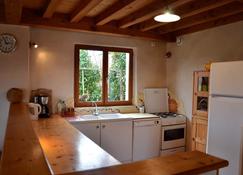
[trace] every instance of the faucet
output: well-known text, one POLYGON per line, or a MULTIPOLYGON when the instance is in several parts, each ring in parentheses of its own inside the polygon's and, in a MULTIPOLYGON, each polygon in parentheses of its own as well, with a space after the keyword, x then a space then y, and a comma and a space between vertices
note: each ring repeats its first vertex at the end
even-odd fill
POLYGON ((98 116, 99 114, 97 103, 93 101, 92 104, 92 106, 96 107, 95 108, 93 111, 93 115, 98 116))

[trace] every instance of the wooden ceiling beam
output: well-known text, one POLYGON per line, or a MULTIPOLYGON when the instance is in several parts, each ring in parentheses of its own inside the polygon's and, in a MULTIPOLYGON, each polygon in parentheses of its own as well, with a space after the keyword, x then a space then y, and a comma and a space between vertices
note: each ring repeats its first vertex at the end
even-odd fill
POLYGON ((137 0, 121 0, 119 1, 118 1, 108 9, 103 12, 96 17, 95 16, 96 25, 103 25, 111 21, 117 17, 118 16, 119 16, 122 11, 130 6, 134 5, 132 4, 137 2, 135 1, 139 1, 137 0))
POLYGON ((4 0, 5 17, 6 22, 10 24, 19 24, 21 20, 22 12, 23 7, 22 0, 4 0))
POLYGON ((78 7, 71 16, 71 20, 69 21, 73 22, 77 22, 76 23, 80 21, 81 19, 85 17, 86 14, 99 4, 102 0, 82 0, 79 6, 78 7))
POLYGON ((161 13, 165 8, 168 5, 169 8, 175 8, 191 1, 193 0, 166 0, 168 1, 160 0, 156 0, 156 1, 132 13, 120 20, 119 25, 120 28, 126 28, 149 19, 161 13))
POLYGON ((100 33, 113 35, 126 36, 132 36, 142 38, 148 38, 158 40, 162 40, 163 38, 159 35, 153 32, 142 32, 137 30, 125 29, 118 28, 114 26, 110 25, 108 25, 96 26, 93 20, 91 19, 87 20, 83 20, 78 23, 71 23, 68 17, 64 17, 62 16, 58 19, 56 14, 54 18, 46 19, 38 16, 32 12, 26 9, 23 14, 23 17, 21 23, 22 25, 26 25, 36 27, 49 28, 62 29, 72 31, 82 31, 100 33))
POLYGON ((240 13, 226 17, 213 21, 208 22, 204 23, 189 27, 189 28, 184 29, 180 30, 164 35, 165 36, 172 35, 176 37, 179 36, 196 32, 212 28, 228 24, 240 21, 243 21, 243 12, 240 13))
POLYGON ((207 22, 212 21, 229 16, 243 12, 243 4, 241 3, 235 2, 231 4, 233 5, 227 5, 208 11, 195 15, 191 17, 185 18, 183 20, 173 23, 168 24, 157 29, 155 30, 160 34, 162 34, 171 33, 171 32, 186 28, 199 24, 207 22))
POLYGON ((45 11, 43 15, 44 18, 51 18, 55 12, 56 9, 61 0, 50 0, 45 11))
MULTIPOLYGON (((182 19, 188 17, 213 9, 230 3, 236 1, 234 0, 204 0, 202 1, 196 1, 189 3, 174 10, 174 13, 180 15, 180 16, 182 19)), ((149 20, 142 22, 144 23, 139 24, 139 27, 141 31, 146 31, 162 26, 169 24, 167 23, 161 23, 157 22, 153 19, 149 19, 149 20)))

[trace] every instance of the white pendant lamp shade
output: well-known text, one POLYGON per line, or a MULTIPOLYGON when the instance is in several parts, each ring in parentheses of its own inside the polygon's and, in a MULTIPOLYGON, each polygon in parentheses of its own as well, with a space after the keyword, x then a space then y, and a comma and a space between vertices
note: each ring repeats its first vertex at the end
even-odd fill
POLYGON ((180 20, 180 16, 179 16, 175 14, 173 14, 169 12, 165 12, 164 14, 158 15, 154 17, 154 20, 158 22, 174 22, 180 20))

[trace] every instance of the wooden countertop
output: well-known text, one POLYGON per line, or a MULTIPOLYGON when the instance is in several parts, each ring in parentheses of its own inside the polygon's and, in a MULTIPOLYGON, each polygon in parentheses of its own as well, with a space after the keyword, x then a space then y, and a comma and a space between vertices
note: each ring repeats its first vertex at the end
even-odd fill
POLYGON ((38 138, 35 133, 32 126, 31 121, 28 116, 28 112, 26 104, 12 104, 10 107, 9 115, 4 144, 2 155, 0 174, 3 175, 47 175, 51 174, 51 173, 47 164, 40 144, 39 143, 38 138))
POLYGON ((99 168, 100 167, 112 165, 118 163, 115 159, 103 150, 81 133, 70 125, 66 120, 58 116, 48 119, 44 119, 32 122, 33 126, 28 116, 26 105, 22 104, 11 104, 10 111, 4 147, 0 169, 0 175, 43 175, 54 174, 77 175, 170 175, 174 174, 181 175, 186 175, 197 174, 219 169, 228 165, 227 161, 199 152, 188 152, 136 162, 128 164, 117 165, 109 167, 99 168), (34 126, 35 131, 34 133, 33 127, 34 126))
POLYGON ((77 172, 106 167, 120 164, 120 162, 113 157, 96 144, 61 117, 57 115, 54 115, 50 118, 45 119, 41 119, 32 122, 34 129, 38 137, 48 163, 52 170, 53 174, 63 174, 73 172, 77 172))
POLYGON ((192 152, 187 152, 177 153, 173 155, 162 157, 155 158, 136 162, 128 164, 122 164, 122 165, 95 170, 83 172, 81 175, 192 175, 199 174, 214 170, 219 169, 228 165, 227 161, 214 157, 198 151, 194 151, 192 152))

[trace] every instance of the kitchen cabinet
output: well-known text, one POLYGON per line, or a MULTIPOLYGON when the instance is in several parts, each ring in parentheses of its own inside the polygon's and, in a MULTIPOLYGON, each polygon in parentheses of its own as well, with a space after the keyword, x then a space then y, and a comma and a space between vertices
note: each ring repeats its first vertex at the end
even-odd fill
POLYGON ((193 76, 194 80, 193 85, 193 106, 192 115, 193 113, 192 120, 192 150, 197 150, 202 152, 206 152, 207 133, 208 121, 208 108, 209 88, 209 72, 207 71, 195 71, 193 76))
POLYGON ((112 122, 102 122, 101 125, 101 147, 117 159, 122 162, 131 162, 132 160, 132 121, 114 121, 112 122))
POLYGON ((76 122, 71 124, 80 131, 89 138, 97 144, 100 145, 100 123, 98 122, 92 122, 86 123, 76 122))
POLYGON ((194 116, 192 119, 192 135, 193 133, 192 140, 192 149, 195 150, 203 152, 206 152, 207 135, 208 121, 208 120, 199 116, 194 116))
POLYGON ((82 123, 80 122, 72 123, 74 127, 75 127, 92 140, 99 145, 110 154, 118 160, 122 162, 131 162, 132 160, 132 121, 128 120, 130 121, 118 121, 96 122, 88 122, 82 123))

